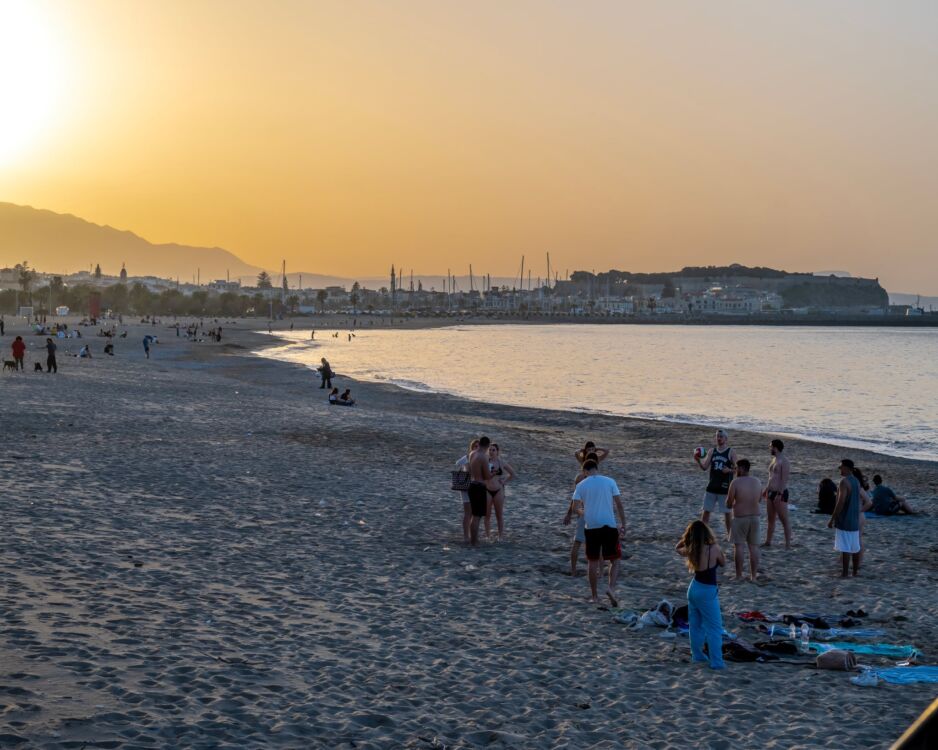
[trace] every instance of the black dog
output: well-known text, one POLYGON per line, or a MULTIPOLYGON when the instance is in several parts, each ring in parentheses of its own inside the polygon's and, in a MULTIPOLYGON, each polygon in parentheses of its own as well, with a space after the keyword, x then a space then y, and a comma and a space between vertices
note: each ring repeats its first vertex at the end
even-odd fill
POLYGON ((34 371, 37 372, 43 372, 43 367, 41 363, 35 361, 34 366, 34 371))

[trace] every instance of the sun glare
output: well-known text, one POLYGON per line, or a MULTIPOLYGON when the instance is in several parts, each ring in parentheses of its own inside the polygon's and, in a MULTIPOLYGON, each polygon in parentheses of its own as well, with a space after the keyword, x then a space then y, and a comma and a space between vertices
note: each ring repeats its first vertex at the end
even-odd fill
POLYGON ((57 47, 54 36, 37 3, 26 0, 0 0, 0 168, 18 160, 38 144, 40 134, 50 127, 61 88, 60 51, 57 47))

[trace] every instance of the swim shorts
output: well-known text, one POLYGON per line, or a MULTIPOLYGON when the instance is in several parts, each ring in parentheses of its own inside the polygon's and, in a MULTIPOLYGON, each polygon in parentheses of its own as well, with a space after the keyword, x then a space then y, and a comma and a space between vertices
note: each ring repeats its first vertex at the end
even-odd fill
POLYGON ((750 516, 736 517, 732 518, 731 535, 731 541, 735 544, 747 544, 754 545, 758 543, 759 529, 759 515, 748 515, 750 516))
POLYGON ((789 493, 788 489, 786 489, 780 493, 777 491, 767 491, 767 498, 770 500, 780 499, 783 502, 787 503, 789 500, 789 493))
POLYGON ((483 517, 486 515, 488 494, 485 484, 481 482, 471 482, 469 486, 468 494, 472 515, 476 517, 483 517))
POLYGON ((594 529, 585 529, 586 551, 587 560, 597 561, 601 558, 607 560, 618 560, 621 556, 621 551, 618 528, 606 526, 594 529))
POLYGON ((726 495, 706 492, 704 496, 703 506, 703 510, 709 512, 730 513, 729 509, 727 509, 725 504, 726 500, 726 495))
POLYGON ((847 531, 835 528, 835 540, 834 547, 836 551, 843 553, 849 553, 853 554, 861 552, 860 537, 859 531, 847 531))
POLYGON ((583 516, 578 516, 578 518, 575 529, 575 541, 582 543, 586 542, 585 531, 585 520, 583 516))

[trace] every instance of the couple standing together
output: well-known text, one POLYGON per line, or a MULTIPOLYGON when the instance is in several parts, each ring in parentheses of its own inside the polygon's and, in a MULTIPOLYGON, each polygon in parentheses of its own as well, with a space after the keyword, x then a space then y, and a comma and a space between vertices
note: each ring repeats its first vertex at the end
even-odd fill
POLYGON ((492 443, 488 437, 483 436, 471 441, 467 454, 456 462, 456 467, 469 472, 469 485, 467 491, 461 493, 463 501, 463 523, 464 541, 476 547, 479 542, 479 523, 484 519, 486 538, 490 533, 490 520, 493 509, 495 513, 499 540, 504 539, 504 516, 505 486, 517 476, 512 466, 501 458, 498 444, 492 443))

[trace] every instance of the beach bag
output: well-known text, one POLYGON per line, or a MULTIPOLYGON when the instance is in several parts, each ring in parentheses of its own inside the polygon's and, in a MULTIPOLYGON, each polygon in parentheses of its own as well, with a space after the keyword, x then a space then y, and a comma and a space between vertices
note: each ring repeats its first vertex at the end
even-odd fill
POLYGON ((670 602, 666 600, 662 600, 655 608, 644 613, 640 619, 643 625, 662 627, 669 627, 673 610, 673 607, 670 602))
POLYGON ((470 473, 463 470, 453 470, 451 473, 451 488, 453 491, 468 492, 470 484, 470 473))
POLYGON ((857 667, 857 662, 856 655, 852 652, 844 650, 835 649, 819 654, 816 660, 816 667, 819 669, 842 671, 854 671, 857 667))

